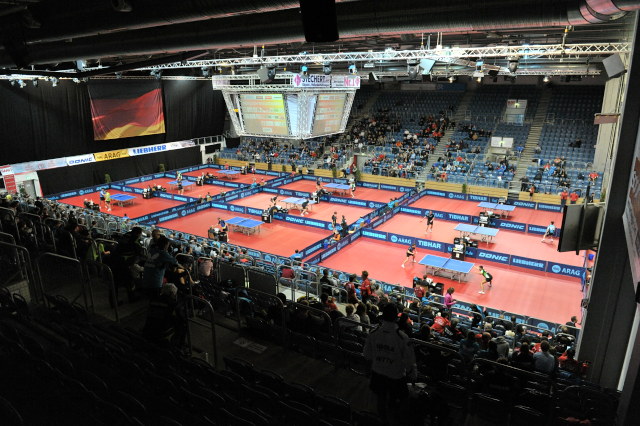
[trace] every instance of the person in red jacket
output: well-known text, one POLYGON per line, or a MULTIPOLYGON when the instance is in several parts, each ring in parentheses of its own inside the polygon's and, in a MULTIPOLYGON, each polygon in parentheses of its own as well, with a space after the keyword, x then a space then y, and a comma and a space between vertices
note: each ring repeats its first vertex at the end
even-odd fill
POLYGON ((566 205, 569 194, 567 190, 565 189, 563 189, 563 190, 560 194, 561 205, 563 206, 566 205))
POLYGON ((363 272, 362 270, 362 282, 360 286, 361 296, 363 302, 366 303, 369 298, 370 298, 372 293, 371 284, 370 280, 368 278, 368 271, 364 270, 363 272))
POLYGON ((443 312, 440 316, 436 316, 434 319, 434 322, 431 329, 434 332, 441 334, 443 333, 446 327, 450 326, 451 323, 449 319, 449 315, 447 312, 443 312))
POLYGON ((569 196, 570 200, 570 204, 576 204, 579 198, 579 196, 574 190, 569 196))

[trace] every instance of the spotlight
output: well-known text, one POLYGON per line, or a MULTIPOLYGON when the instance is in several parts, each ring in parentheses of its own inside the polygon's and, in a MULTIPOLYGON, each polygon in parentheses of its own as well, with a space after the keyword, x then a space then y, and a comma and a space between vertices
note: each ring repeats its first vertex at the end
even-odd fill
POLYGON ((515 73, 517 71, 518 67, 518 59, 516 58, 509 58, 508 61, 508 68, 511 73, 515 73))
POLYGON ((358 72, 355 64, 351 64, 350 66, 349 64, 348 70, 350 74, 357 74, 357 72, 358 72))
POLYGON ((326 75, 330 75, 332 71, 332 66, 330 62, 324 62, 323 65, 323 73, 326 75))
POLYGON ((551 80, 552 79, 548 76, 544 76, 543 81, 545 83, 549 83, 551 80))
POLYGON ((448 79, 450 83, 454 83, 456 81, 456 77, 454 76, 450 76, 448 79))
POLYGON ((482 77, 477 77, 476 80, 477 83, 482 83, 482 77))
POLYGON ((32 85, 35 87, 39 87, 38 86, 39 83, 37 79, 33 79, 32 81, 32 85))
POLYGON ((73 78, 72 81, 77 84, 81 83, 80 82, 80 78, 79 80, 76 76, 76 78, 73 78))
POLYGON ((26 87, 26 83, 21 79, 17 81, 19 82, 18 83, 21 89, 25 87, 26 87))
POLYGON ((210 68, 208 67, 203 67, 201 68, 202 76, 205 77, 209 77, 210 73, 210 68))
POLYGON ((308 67, 306 65, 302 65, 300 68, 300 74, 304 75, 305 77, 308 73, 308 67))
POLYGON ((16 85, 16 81, 14 80, 10 80, 10 82, 11 86, 15 86, 16 85))
POLYGON ((412 60, 414 61, 407 61, 407 68, 408 76, 410 80, 416 79, 420 71, 420 66, 418 61, 416 60, 412 60))
POLYGON ((261 67, 256 71, 260 79, 261 83, 266 84, 273 83, 276 77, 276 66, 272 64, 261 67))
POLYGON ((153 69, 150 73, 150 75, 154 77, 158 80, 162 79, 161 78, 162 72, 162 70, 158 69, 153 69))
POLYGON ((121 72, 115 72, 115 75, 116 79, 122 79, 123 75, 123 73, 121 72))
POLYGON ((56 77, 52 77, 51 81, 52 83, 52 87, 56 87, 58 85, 59 79, 56 77))

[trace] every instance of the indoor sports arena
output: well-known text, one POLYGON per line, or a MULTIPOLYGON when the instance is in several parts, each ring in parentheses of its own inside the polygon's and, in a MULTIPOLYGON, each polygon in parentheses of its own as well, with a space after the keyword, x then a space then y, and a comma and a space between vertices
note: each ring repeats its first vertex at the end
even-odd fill
POLYGON ((374 425, 633 425, 640 412, 640 348, 638 344, 640 261, 640 56, 637 50, 639 0, 604 0, 453 2, 335 0, 245 1, 87 0, 81 4, 40 0, 0 1, 0 418, 3 425, 374 425))

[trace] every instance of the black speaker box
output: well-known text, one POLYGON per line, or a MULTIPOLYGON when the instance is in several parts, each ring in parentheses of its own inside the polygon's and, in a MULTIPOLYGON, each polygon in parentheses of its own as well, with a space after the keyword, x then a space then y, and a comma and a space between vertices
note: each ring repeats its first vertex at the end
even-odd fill
POLYGON ((602 63, 604 66, 607 74, 609 78, 614 78, 619 76, 623 74, 627 71, 624 66, 619 54, 615 54, 603 59, 602 63))
POLYGON ((300 7, 305 38, 307 42, 332 42, 339 39, 335 0, 300 0, 300 7))

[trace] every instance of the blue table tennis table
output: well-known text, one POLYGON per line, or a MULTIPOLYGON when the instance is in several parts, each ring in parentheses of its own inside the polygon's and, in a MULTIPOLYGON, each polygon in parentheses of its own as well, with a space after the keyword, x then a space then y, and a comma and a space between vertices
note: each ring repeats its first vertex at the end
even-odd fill
POLYGON ((260 231, 260 226, 264 223, 261 221, 247 218, 239 217, 233 217, 225 220, 226 224, 231 226, 235 231, 241 232, 247 235, 256 233, 260 231))
MULTIPOLYGON (((191 181, 189 181, 183 180, 181 183, 184 190, 191 189, 190 186, 195 185, 195 183, 191 181)), ((177 180, 175 181, 171 181, 167 183, 170 187, 173 190, 177 190, 178 186, 178 182, 177 180)))
POLYGON ((127 204, 128 204, 132 205, 134 201, 137 197, 133 195, 125 194, 113 194, 112 196, 111 194, 111 199, 114 203, 123 207, 127 204))
MULTIPOLYGON (((306 198, 294 197, 289 197, 282 200, 280 201, 285 204, 285 206, 288 210, 299 209, 297 210, 302 210, 302 204, 307 200, 306 198)), ((308 200, 309 202, 308 206, 310 210, 311 209, 313 204, 317 203, 316 202, 312 200, 308 200)))
POLYGON ((461 282, 463 275, 466 279, 467 274, 473 269, 474 265, 473 263, 463 261, 445 257, 433 255, 427 255, 418 263, 426 266, 426 272, 428 273, 431 268, 433 276, 439 274, 446 277, 446 275, 442 275, 442 273, 449 273, 449 278, 454 280, 457 276, 457 281, 461 282))
POLYGON ((347 194, 350 190, 351 189, 350 185, 346 184, 333 183, 329 183, 329 184, 324 185, 324 188, 329 188, 330 190, 334 190, 335 192, 339 192, 343 194, 347 194))
POLYGON ((481 240, 489 244, 492 240, 498 233, 499 229, 492 228, 469 224, 459 223, 454 229, 460 232, 461 237, 479 236, 481 240))
POLYGON ((217 173, 223 176, 220 177, 225 177, 231 180, 234 179, 238 178, 241 173, 240 171, 223 169, 224 170, 218 170, 217 173))
POLYGON ((507 217, 509 213, 515 210, 516 206, 497 203, 485 202, 481 202, 477 206, 485 210, 495 211, 500 212, 500 215, 507 217))

